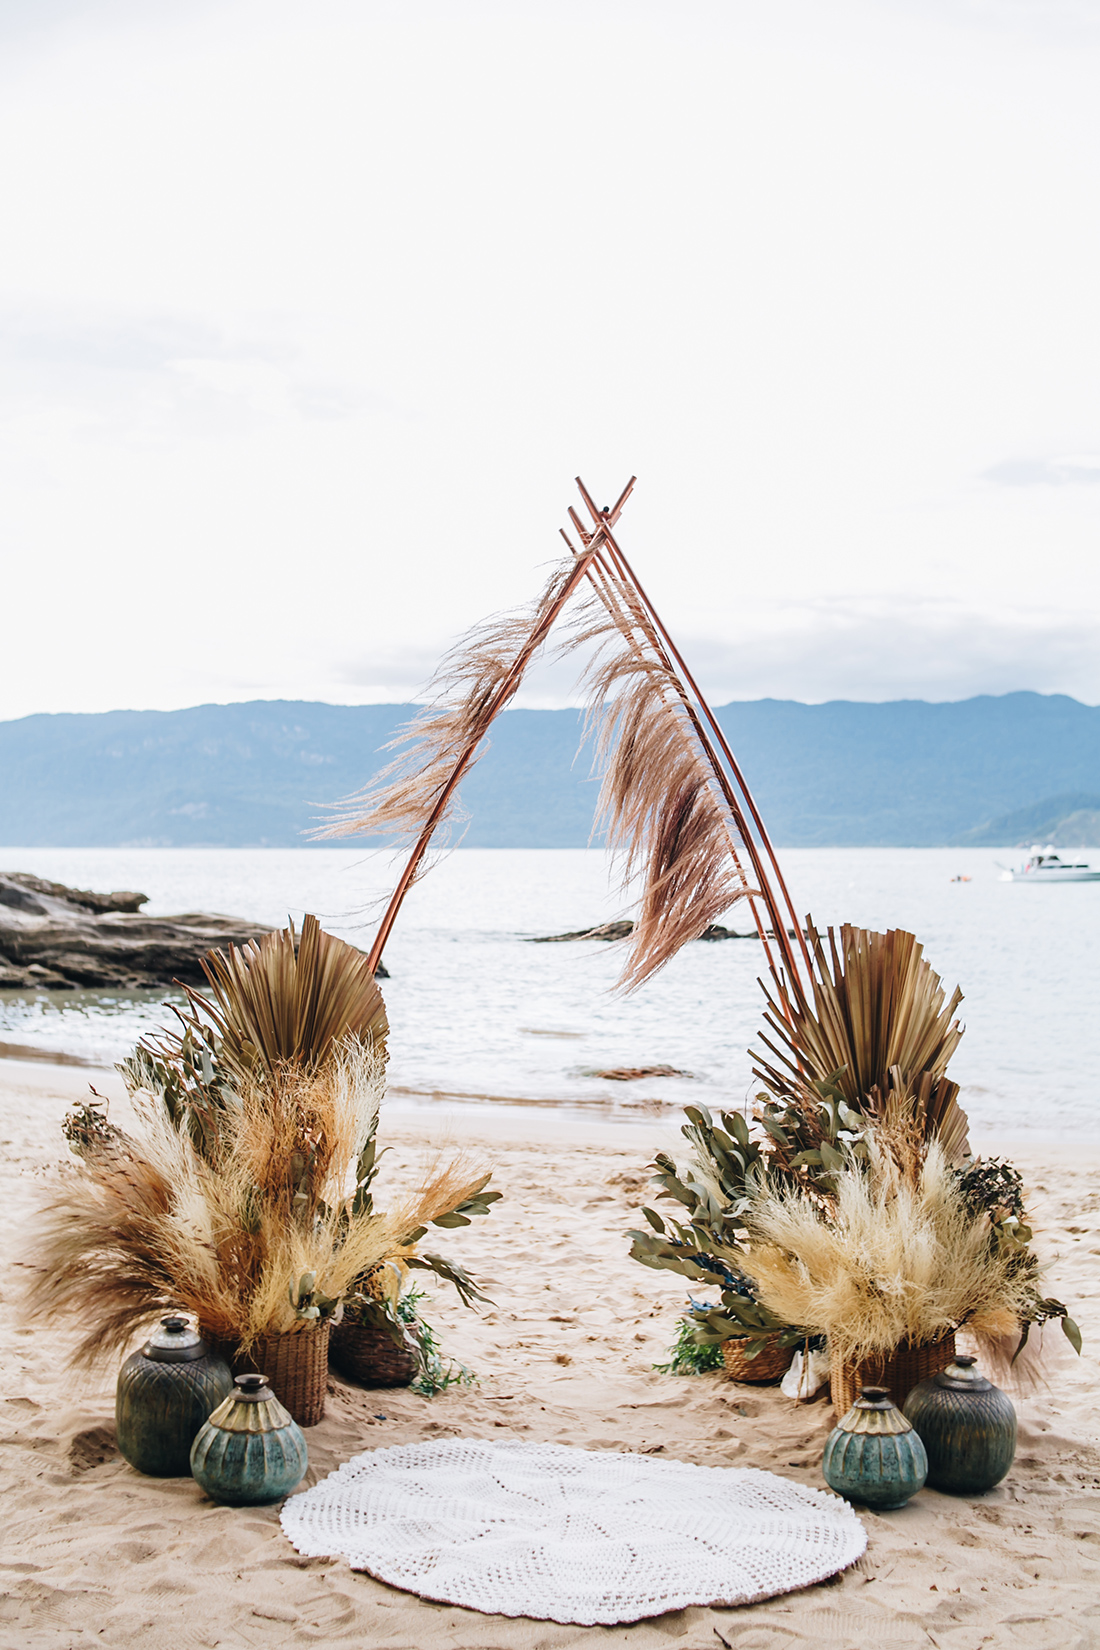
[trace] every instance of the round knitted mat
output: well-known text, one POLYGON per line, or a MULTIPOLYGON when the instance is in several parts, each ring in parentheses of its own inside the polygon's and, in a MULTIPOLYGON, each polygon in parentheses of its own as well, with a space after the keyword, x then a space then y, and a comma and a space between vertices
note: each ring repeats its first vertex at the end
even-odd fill
POLYGON ((285 1502, 282 1527, 296 1549, 306 1556, 344 1557, 352 1567, 425 1598, 490 1613, 588 1625, 624 1623, 693 1605, 735 1606, 812 1585, 851 1565, 866 1549, 866 1530, 846 1502, 761 1470, 703 1467, 645 1456, 534 1443, 447 1439, 381 1449, 356 1456, 319 1484, 285 1502))

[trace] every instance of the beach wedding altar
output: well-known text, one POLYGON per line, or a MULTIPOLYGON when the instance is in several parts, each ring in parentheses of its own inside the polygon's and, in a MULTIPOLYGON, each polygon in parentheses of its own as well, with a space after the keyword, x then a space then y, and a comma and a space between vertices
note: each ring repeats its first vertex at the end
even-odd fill
MULTIPOLYGON (((12 1177, 23 1306, 2 1355, 16 1448, 49 1465, 44 1484, 14 1464, 17 1504, 39 1516, 15 1566, 9 1618, 23 1630, 49 1591, 50 1632, 110 1631, 106 1642, 137 1643, 165 1586, 193 1603, 195 1642, 339 1642, 533 1646, 524 1618, 561 1622, 571 1645, 597 1624, 624 1624, 637 1645, 895 1642, 1012 1643, 1023 1562, 1060 1591, 1060 1612, 1095 1608, 1097 1450, 1087 1439, 1097 1291, 1079 1250, 1060 1269, 1083 1323, 1045 1290, 1050 1232, 1081 1238, 1100 1215, 1100 1170, 1081 1153, 1041 1155, 1034 1193, 1013 1164, 974 1157, 947 1064, 962 1031, 915 936, 845 927, 822 934, 794 908, 776 853, 731 748, 617 541, 633 481, 612 507, 570 511, 568 554, 531 608, 487 623, 450 654, 391 768, 335 815, 327 830, 407 840, 405 866, 365 957, 308 924, 206 961, 211 996, 190 991, 181 1031, 143 1048, 91 1106, 71 1075, 14 1072, 5 1093, 14 1165, 42 1164, 62 1111, 75 1157, 61 1172, 12 1177), (547 1116, 454 1121, 423 1169, 431 1123, 381 1121, 389 1162, 376 1149, 387 1028, 375 975, 405 897, 456 820, 460 784, 552 632, 562 653, 582 656, 603 826, 637 910, 623 947, 622 989, 637 989, 741 900, 752 914, 766 974, 757 1098, 720 1118, 688 1109, 688 1166, 644 1123, 576 1131, 547 1116), (103 1368, 165 1311, 185 1310, 251 1402, 249 1356, 276 1361, 288 1347, 323 1347, 345 1315, 402 1346, 415 1343, 397 1309, 411 1269, 433 1275, 479 1312, 462 1317, 437 1293, 430 1315, 472 1377, 436 1389, 350 1383, 316 1357, 284 1390, 308 1434, 309 1477, 281 1509, 261 1493, 239 1508, 183 1477, 142 1478, 118 1457, 103 1368), (895 1415, 918 1384, 952 1365, 957 1337, 968 1337, 997 1380, 1032 1383, 1020 1404, 1018 1463, 980 1499, 911 1488, 898 1513, 864 1511, 900 1503, 822 1488, 825 1441, 865 1386, 895 1415), (833 1402, 798 1403, 773 1385, 797 1349, 806 1358, 827 1351, 833 1402), (719 1351, 722 1366, 683 1376, 658 1367, 680 1317, 682 1344, 719 1351), (447 1260, 422 1248, 431 1223, 455 1233, 447 1260), (1042 1254, 1031 1207, 1036 1194, 1049 1205, 1042 1254), (216 1606, 199 1587, 199 1570, 219 1578, 216 1606)), ((1033 1616, 1029 1643, 1061 1645, 1033 1616)))

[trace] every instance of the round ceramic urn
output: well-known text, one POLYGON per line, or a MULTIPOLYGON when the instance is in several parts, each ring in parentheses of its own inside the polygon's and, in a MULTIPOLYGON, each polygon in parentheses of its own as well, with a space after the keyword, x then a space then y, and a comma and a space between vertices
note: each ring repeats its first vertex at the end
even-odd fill
POLYGON ((1002 1480, 1012 1464, 1016 1452, 1017 1424, 1014 1407, 1006 1395, 980 1374, 974 1357, 959 1355, 947 1369, 918 1384, 907 1397, 903 1411, 922 1439, 928 1458, 928 1484, 937 1490, 960 1495, 984 1493, 1002 1480))
POLYGON ((191 1471, 197 1483, 213 1500, 233 1504, 258 1504, 282 1499, 298 1486, 308 1466, 307 1444, 299 1427, 275 1396, 261 1373, 237 1375, 233 1393, 212 1413, 194 1441, 190 1459, 191 1471))
POLYGON ((183 1315, 167 1315, 145 1345, 123 1363, 116 1388, 116 1422, 118 1446, 123 1456, 141 1473, 156 1476, 187 1476, 190 1471, 190 1452, 193 1441, 207 1418, 232 1390, 232 1375, 224 1360, 211 1352, 183 1315))
POLYGON ((829 1487, 849 1500, 863 1504, 878 1512, 900 1508, 923 1487, 927 1473, 927 1459, 922 1440, 882 1387, 864 1387, 858 1399, 833 1430, 825 1445, 822 1472, 829 1487))

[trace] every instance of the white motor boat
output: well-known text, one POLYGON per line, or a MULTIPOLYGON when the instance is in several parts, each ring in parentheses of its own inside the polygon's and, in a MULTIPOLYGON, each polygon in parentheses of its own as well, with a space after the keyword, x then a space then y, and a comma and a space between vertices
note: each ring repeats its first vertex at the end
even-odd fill
POLYGON ((1070 863, 1062 860, 1053 847, 1048 845, 1045 849, 1034 845, 1030 850, 1026 865, 1017 869, 1003 868, 1001 880, 1028 883, 1035 885, 1068 882, 1089 882, 1100 881, 1100 871, 1083 862, 1070 863))

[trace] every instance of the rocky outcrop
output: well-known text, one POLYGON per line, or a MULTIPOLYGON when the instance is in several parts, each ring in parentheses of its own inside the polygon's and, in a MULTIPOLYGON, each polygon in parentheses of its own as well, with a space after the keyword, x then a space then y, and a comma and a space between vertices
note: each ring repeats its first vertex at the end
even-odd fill
POLYGON ((70 888, 23 873, 0 873, 0 989, 47 988, 57 990, 104 987, 117 990, 165 987, 177 980, 194 985, 206 984, 199 959, 208 951, 231 943, 239 945, 271 931, 267 925, 215 914, 187 914, 155 918, 139 913, 148 896, 134 892, 98 893, 70 888))
POLYGON ((554 943, 579 940, 619 940, 629 937, 633 931, 634 923, 629 920, 620 920, 607 923, 597 927, 550 936, 533 937, 532 943, 554 943))
POLYGON ((137 913, 148 900, 148 895, 130 891, 103 893, 71 888, 25 873, 0 873, 0 904, 41 914, 45 909, 41 899, 54 899, 92 914, 137 913))
POLYGON ((694 1077, 691 1072, 663 1063, 657 1065, 588 1070, 584 1075, 606 1080, 625 1081, 668 1077, 689 1078, 694 1077))
MULTIPOLYGON (((627 938, 633 933, 634 923, 630 920, 622 919, 584 930, 569 932, 557 935, 536 937, 531 943, 552 943, 582 940, 594 940, 613 941, 627 938)), ((751 938, 758 938, 755 930, 742 933, 715 924, 708 927, 698 938, 705 941, 751 938)))

